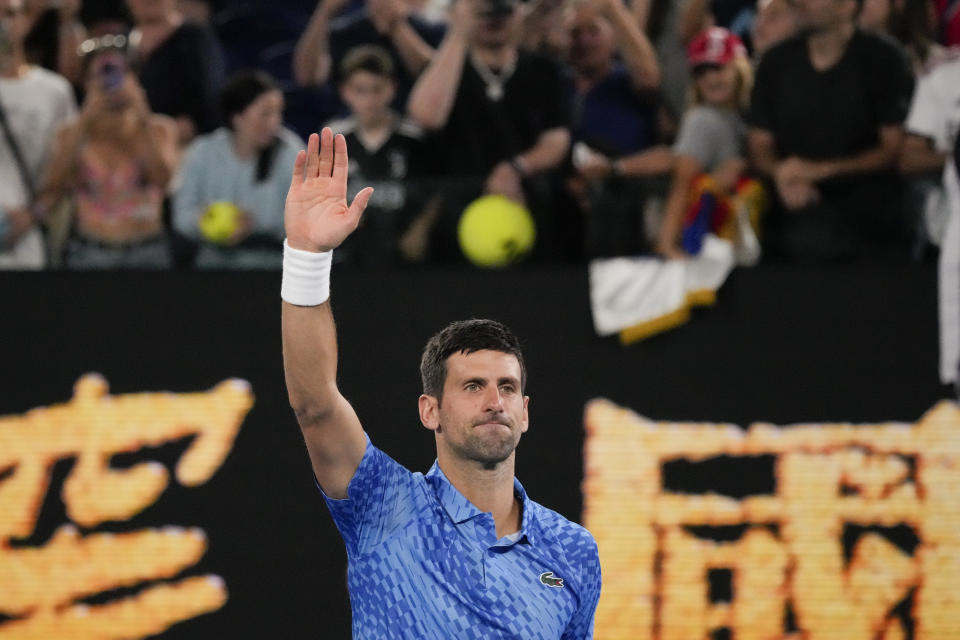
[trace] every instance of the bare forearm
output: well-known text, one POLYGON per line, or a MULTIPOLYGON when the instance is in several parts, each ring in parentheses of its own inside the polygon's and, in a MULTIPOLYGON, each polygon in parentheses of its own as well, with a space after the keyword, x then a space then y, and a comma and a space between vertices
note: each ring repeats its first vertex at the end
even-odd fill
POLYGON ((620 165, 623 175, 641 177, 659 175, 670 171, 674 162, 674 155, 670 147, 664 145, 660 145, 636 154, 620 158, 620 165))
POLYGON ((337 356, 336 331, 329 301, 317 306, 302 307, 282 302, 282 339, 284 370, 290 404, 302 422, 317 422, 333 411, 339 397, 336 386, 337 356))
POLYGON ((398 20, 391 33, 391 39, 396 48, 407 71, 413 76, 418 76, 430 61, 434 53, 434 49, 426 42, 420 36, 410 25, 406 18, 398 20))
POLYGON ((756 172, 766 177, 773 178, 779 159, 775 149, 773 135, 766 131, 753 130, 748 133, 748 145, 751 165, 756 172))
POLYGON ((535 145, 518 156, 519 162, 523 165, 526 174, 535 174, 550 170, 560 165, 566 156, 570 142, 569 132, 563 128, 555 128, 543 132, 539 137, 535 145))
POLYGON ((327 8, 322 4, 315 11, 304 33, 298 41, 295 48, 293 63, 293 75, 296 82, 302 86, 324 83, 329 75, 331 63, 328 40, 329 23, 331 17, 327 8))
POLYGON ((817 172, 817 181, 843 176, 877 172, 887 169, 895 168, 897 161, 897 151, 883 146, 878 146, 853 156, 816 162, 817 172))
POLYGON ((464 62, 467 52, 467 43, 465 35, 455 28, 451 30, 414 86, 408 104, 408 115, 421 126, 427 129, 440 129, 446 125, 456 97, 456 90, 460 83, 464 62))
POLYGON ((640 29, 647 34, 649 16, 650 14, 650 0, 634 0, 631 4, 631 12, 638 27, 640 29))
POLYGON ((647 37, 637 24, 636 20, 623 5, 618 2, 610 6, 614 7, 608 12, 610 21, 615 30, 623 52, 623 57, 635 86, 644 89, 656 89, 660 83, 660 72, 655 50, 647 37))
POLYGON ((711 20, 708 0, 686 0, 681 10, 681 14, 678 23, 678 35, 684 44, 689 43, 693 38, 710 24, 711 20))
POLYGON ((947 153, 936 150, 930 139, 916 135, 911 134, 906 137, 899 160, 899 167, 902 174, 911 175, 930 173, 943 170, 947 157, 947 153))

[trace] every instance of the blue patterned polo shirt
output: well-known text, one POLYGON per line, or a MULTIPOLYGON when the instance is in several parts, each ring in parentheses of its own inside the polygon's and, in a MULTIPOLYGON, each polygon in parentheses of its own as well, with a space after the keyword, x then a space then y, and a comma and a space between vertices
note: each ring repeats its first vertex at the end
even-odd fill
POLYGON ((342 501, 324 497, 346 545, 354 640, 408 639, 415 640, 487 639, 546 640, 592 638, 594 613, 600 595, 601 579, 597 546, 589 531, 529 499, 517 479, 514 488, 523 505, 521 531, 497 540, 492 514, 479 511, 450 483, 436 463, 427 474, 412 473, 368 442, 366 451, 342 501))

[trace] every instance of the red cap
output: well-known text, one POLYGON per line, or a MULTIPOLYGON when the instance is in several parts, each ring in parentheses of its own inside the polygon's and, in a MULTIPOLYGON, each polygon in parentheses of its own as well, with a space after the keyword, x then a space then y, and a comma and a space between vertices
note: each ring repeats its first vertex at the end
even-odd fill
POLYGON ((698 34, 689 44, 687 54, 689 67, 693 67, 703 64, 726 64, 739 55, 746 55, 746 50, 741 40, 735 35, 723 27, 711 27, 698 34))

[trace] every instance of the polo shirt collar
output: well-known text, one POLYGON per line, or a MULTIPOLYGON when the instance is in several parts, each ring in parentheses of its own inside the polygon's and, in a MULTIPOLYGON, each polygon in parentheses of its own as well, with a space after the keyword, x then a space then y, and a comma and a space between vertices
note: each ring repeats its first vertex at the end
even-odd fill
MULTIPOLYGON (((433 488, 444 509, 455 525, 460 524, 485 513, 474 505, 453 486, 435 461, 425 477, 433 488)), ((534 543, 534 525, 535 521, 534 504, 528 497, 521 483, 514 477, 514 494, 521 499, 522 507, 522 519, 520 533, 516 542, 525 541, 534 543)))

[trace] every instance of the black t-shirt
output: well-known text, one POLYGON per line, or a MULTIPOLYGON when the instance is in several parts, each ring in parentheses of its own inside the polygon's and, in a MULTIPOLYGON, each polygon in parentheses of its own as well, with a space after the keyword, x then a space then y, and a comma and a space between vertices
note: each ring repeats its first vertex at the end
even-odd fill
POLYGON ((809 59, 806 34, 794 37, 774 47, 762 57, 756 76, 748 121, 751 126, 769 131, 774 135, 777 153, 782 157, 797 156, 816 160, 854 155, 878 144, 880 125, 900 125, 907 116, 913 85, 913 78, 908 59, 898 45, 884 37, 857 30, 854 34, 842 58, 832 67, 824 71, 814 69, 809 59))
MULTIPOLYGON (((914 81, 906 55, 894 42, 882 36, 856 31, 838 63, 824 71, 815 70, 809 59, 806 34, 791 38, 767 52, 761 60, 752 96, 749 125, 773 133, 778 156, 822 160, 856 155, 878 145, 880 126, 901 125, 908 111, 914 81)), ((903 204, 902 184, 893 168, 878 172, 835 177, 818 183, 819 202, 793 214, 778 206, 767 220, 765 242, 768 255, 799 259, 832 260, 887 255, 906 255, 902 248, 909 242, 913 225, 903 204)))
POLYGON ((347 143, 349 163, 348 201, 352 202, 353 196, 363 188, 370 186, 375 188, 358 229, 340 248, 338 260, 364 266, 388 265, 397 262, 397 243, 399 236, 422 209, 429 193, 424 183, 426 151, 421 129, 406 121, 399 121, 388 139, 376 149, 367 149, 356 134, 357 126, 352 117, 329 123, 334 132, 343 134, 347 143))
POLYGON ((468 58, 465 62, 461 81, 447 124, 439 134, 439 150, 443 155, 441 161, 445 174, 462 176, 486 176, 497 163, 530 149, 544 131, 559 127, 569 127, 570 121, 568 99, 565 93, 559 65, 547 56, 521 51, 513 73, 503 86, 503 96, 498 102, 487 97, 487 86, 468 58))
POLYGON ((219 125, 217 97, 223 81, 224 67, 222 51, 212 32, 203 26, 185 22, 156 48, 150 56, 139 64, 139 78, 153 112, 175 117, 186 116, 193 120, 199 134, 211 131, 219 125))

